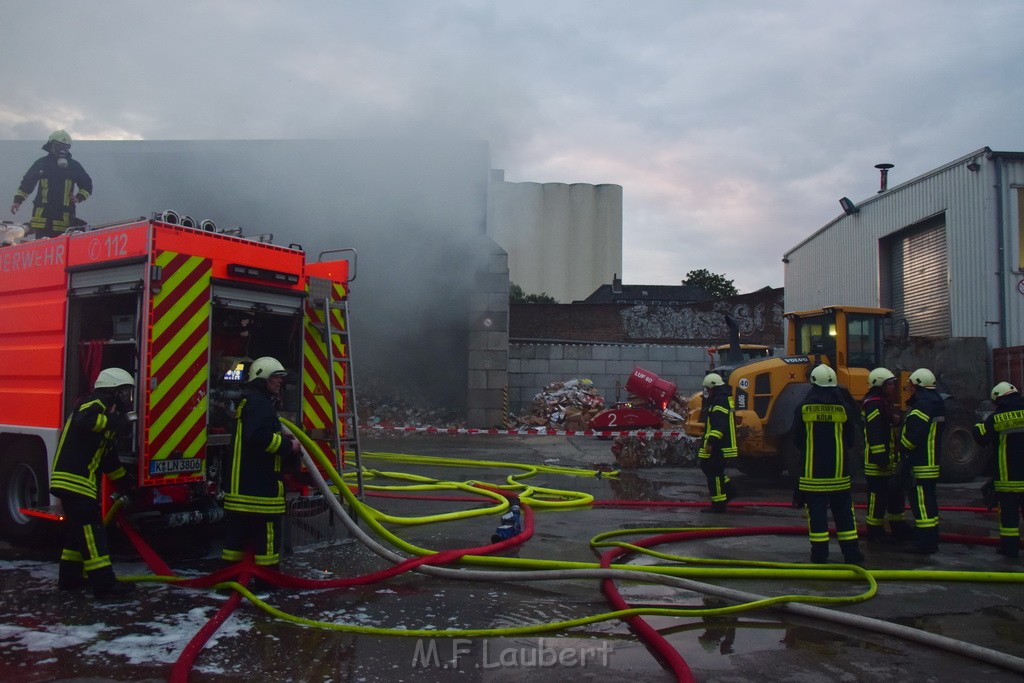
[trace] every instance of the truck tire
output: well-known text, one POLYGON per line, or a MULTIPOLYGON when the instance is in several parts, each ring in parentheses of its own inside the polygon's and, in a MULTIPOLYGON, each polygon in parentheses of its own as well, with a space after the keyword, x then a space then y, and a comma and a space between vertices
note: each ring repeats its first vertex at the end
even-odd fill
POLYGON ((19 508, 44 506, 49 504, 48 483, 44 453, 29 440, 21 439, 10 444, 0 456, 0 491, 3 497, 0 506, 0 535, 15 544, 34 546, 43 545, 49 540, 54 526, 41 518, 28 516, 21 512, 19 508))
POLYGON ((973 415, 964 410, 947 415, 945 429, 942 437, 940 471, 941 481, 952 483, 964 483, 971 482, 984 471, 989 449, 980 447, 973 439, 972 430, 974 423, 973 415))

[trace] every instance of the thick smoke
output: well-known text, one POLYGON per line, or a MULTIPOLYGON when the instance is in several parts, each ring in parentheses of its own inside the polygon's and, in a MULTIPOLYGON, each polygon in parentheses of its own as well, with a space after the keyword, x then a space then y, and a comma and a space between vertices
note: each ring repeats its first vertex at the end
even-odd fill
MULTIPOLYGON (((484 142, 272 141, 77 141, 71 150, 94 179, 94 194, 78 213, 95 225, 172 209, 200 220, 210 218, 221 227, 240 226, 246 235, 272 233, 276 244, 300 243, 313 261, 323 251, 354 247, 358 254, 356 277, 351 289, 352 330, 357 383, 385 387, 406 397, 458 409, 465 408, 469 300, 475 275, 492 246, 485 237, 489 151, 484 142)), ((39 142, 2 141, 0 187, 12 196, 22 174, 42 152, 39 142)), ((27 221, 30 213, 25 205, 16 220, 27 221)))

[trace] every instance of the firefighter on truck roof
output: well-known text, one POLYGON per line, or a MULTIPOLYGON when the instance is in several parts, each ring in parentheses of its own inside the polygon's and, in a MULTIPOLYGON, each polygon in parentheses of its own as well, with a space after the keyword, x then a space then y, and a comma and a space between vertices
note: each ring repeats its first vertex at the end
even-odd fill
POLYGON ((131 493, 131 479, 117 457, 116 444, 129 425, 127 414, 131 409, 135 381, 131 374, 121 368, 107 368, 100 372, 94 384, 94 390, 75 405, 63 428, 53 462, 50 492, 61 500, 65 519, 65 543, 59 560, 58 590, 75 590, 89 586, 98 599, 120 597, 134 590, 134 584, 120 582, 116 579, 109 554, 106 530, 103 522, 99 498, 98 475, 105 474, 123 493, 131 493))
MULTIPOLYGON (((285 509, 283 470, 299 452, 299 443, 283 433, 275 405, 287 373, 279 361, 271 357, 262 357, 254 360, 249 369, 249 379, 243 397, 235 413, 236 423, 233 438, 233 446, 224 502, 226 526, 222 560, 232 563, 242 560, 247 550, 252 550, 257 566, 277 569, 280 562, 282 519, 285 509)), ((261 589, 271 587, 256 582, 261 589)))
POLYGON ((55 130, 42 147, 48 154, 34 162, 24 176, 15 194, 11 209, 12 215, 17 213, 25 199, 38 188, 33 204, 30 228, 36 237, 52 237, 60 235, 76 222, 76 205, 89 198, 93 190, 92 180, 81 164, 71 157, 70 149, 72 142, 71 136, 64 130, 55 130))

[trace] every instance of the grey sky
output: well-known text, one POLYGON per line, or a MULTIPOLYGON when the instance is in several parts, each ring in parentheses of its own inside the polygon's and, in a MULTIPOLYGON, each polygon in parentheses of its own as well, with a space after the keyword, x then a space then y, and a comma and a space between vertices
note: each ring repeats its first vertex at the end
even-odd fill
POLYGON ((983 147, 1022 152, 1024 89, 1020 85, 1024 4, 1016 0, 801 1, 635 2, 588 0, 494 2, 302 1, 285 2, 112 0, 94 3, 59 1, 4 3, 4 37, 0 42, 0 139, 41 139, 60 126, 82 139, 278 139, 448 137, 489 141, 493 167, 505 169, 507 181, 617 183, 624 187, 624 275, 628 283, 672 284, 697 267, 728 275, 742 291, 783 284, 782 253, 839 214, 838 198, 865 199, 878 189, 877 162, 893 162, 892 186, 983 147))

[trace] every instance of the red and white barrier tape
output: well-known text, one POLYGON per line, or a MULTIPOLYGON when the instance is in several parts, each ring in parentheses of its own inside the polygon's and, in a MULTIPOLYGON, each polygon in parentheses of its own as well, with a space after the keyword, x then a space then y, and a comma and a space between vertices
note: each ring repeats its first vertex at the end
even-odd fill
POLYGON ((411 426, 395 427, 376 425, 371 426, 363 425, 360 429, 377 431, 414 432, 437 434, 503 435, 584 436, 599 436, 603 437, 632 436, 643 438, 671 438, 686 437, 685 432, 674 431, 618 430, 563 430, 548 428, 499 429, 495 428, 483 429, 471 428, 415 427, 411 426))

